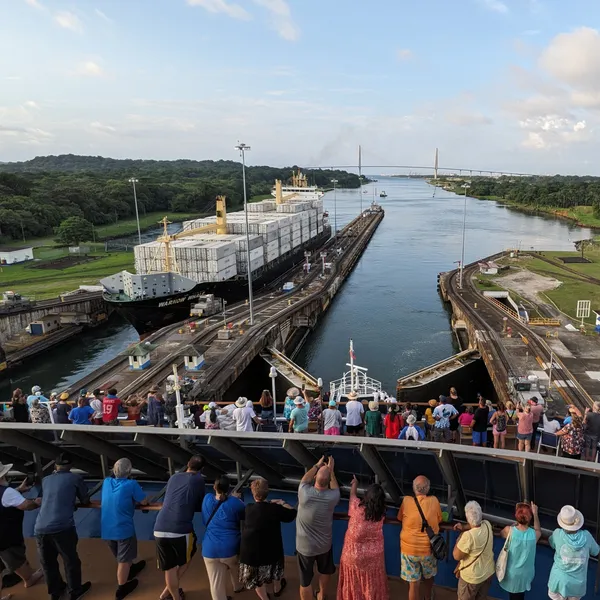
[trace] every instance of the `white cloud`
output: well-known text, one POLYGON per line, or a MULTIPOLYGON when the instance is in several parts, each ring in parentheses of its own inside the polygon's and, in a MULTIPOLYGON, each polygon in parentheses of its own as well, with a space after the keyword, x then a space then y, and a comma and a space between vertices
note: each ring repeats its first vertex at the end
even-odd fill
POLYGON ((69 11, 62 11, 55 14, 54 19, 57 24, 63 28, 68 29, 77 33, 83 33, 83 25, 79 18, 73 13, 69 11))
POLYGON ((564 33, 557 35, 543 52, 540 58, 540 65, 550 74, 560 81, 574 87, 589 90, 600 90, 600 34, 597 30, 587 27, 581 27, 569 33, 564 33))
POLYGON ((101 66, 97 63, 93 61, 86 61, 80 65, 77 72, 82 75, 97 77, 104 75, 104 71, 101 66))
POLYGON ((46 10, 46 7, 41 4, 38 0, 25 0, 26 4, 38 10, 46 10))
POLYGON ((504 14, 509 12, 508 6, 500 0, 479 0, 479 3, 487 9, 491 11, 499 13, 504 14))
POLYGON ((244 20, 250 20, 251 16, 245 8, 238 4, 232 3, 225 0, 187 0, 187 3, 191 6, 199 6, 212 13, 223 13, 232 18, 244 20))
POLYGON ((446 117, 449 122, 453 124, 465 127, 470 127, 480 125, 490 125, 493 123, 493 119, 486 115, 479 112, 455 112, 447 115, 446 117))
POLYGON ((106 22, 109 23, 113 23, 113 20, 109 17, 102 11, 100 9, 96 8, 94 11, 96 15, 106 22))
POLYGON ((412 59, 414 56, 413 51, 407 48, 403 48, 398 50, 396 55, 398 60, 402 62, 408 61, 412 59))
POLYGON ((106 134, 113 134, 117 132, 117 128, 110 125, 101 123, 101 122, 96 121, 89 124, 89 129, 95 132, 106 134))
POLYGON ((524 120, 519 123, 520 127, 528 132, 526 138, 522 141, 522 146, 526 148, 537 149, 549 149, 559 147, 568 144, 581 142, 590 139, 590 134, 585 120, 577 121, 558 115, 552 114, 524 120))
POLYGON ((39 105, 34 101, 33 100, 29 100, 24 103, 24 106, 27 108, 35 109, 39 109, 39 105))
POLYGON ((271 20, 272 26, 277 32, 279 36, 288 41, 296 41, 300 36, 300 31, 295 22, 292 16, 289 4, 284 0, 252 0, 258 5, 268 10, 271 14, 271 20))

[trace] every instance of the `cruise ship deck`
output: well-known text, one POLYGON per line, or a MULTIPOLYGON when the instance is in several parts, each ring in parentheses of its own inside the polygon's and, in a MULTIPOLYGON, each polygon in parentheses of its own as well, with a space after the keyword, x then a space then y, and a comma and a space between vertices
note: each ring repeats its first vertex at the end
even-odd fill
MULTIPOLYGON (((332 455, 342 494, 333 525, 333 551, 335 564, 339 563, 347 525, 347 499, 353 475, 359 479, 359 493, 376 479, 386 489, 389 510, 383 530, 386 568, 390 580, 391 598, 406 598, 406 585, 398 580, 400 563, 400 525, 395 519, 402 497, 412 494, 412 481, 418 474, 429 477, 432 494, 438 498, 449 522, 441 524, 450 550, 457 539, 451 522, 464 520, 464 506, 468 500, 477 500, 497 533, 513 520, 515 504, 526 499, 539 504, 543 538, 537 548, 536 571, 530 597, 545 598, 553 554, 545 539, 557 527, 556 516, 564 504, 572 504, 584 514, 586 528, 598 539, 600 520, 600 464, 556 457, 555 453, 541 454, 458 445, 380 439, 273 433, 162 429, 144 427, 70 426, 0 423, 0 462, 13 464, 14 481, 21 481, 24 473, 44 476, 52 472, 55 459, 62 450, 71 452, 75 469, 84 475, 92 497, 92 506, 79 508, 75 514, 85 575, 95 584, 89 598, 111 598, 115 583, 115 563, 100 537, 100 512, 98 503, 101 484, 118 458, 131 458, 134 474, 153 502, 150 510, 136 511, 135 524, 140 546, 140 557, 149 561, 147 569, 140 577, 141 585, 131 598, 159 598, 162 577, 155 567, 153 529, 167 477, 182 468, 192 454, 204 455, 207 464, 204 471, 210 493, 213 479, 225 473, 232 481, 244 485, 257 475, 269 480, 272 498, 282 498, 295 505, 298 485, 303 473, 324 454, 332 455)), ((436 600, 455 597, 457 581, 453 573, 456 563, 451 556, 438 564, 436 600)), ((202 559, 197 555, 183 585, 191 598, 207 598, 207 583, 202 559)), ((298 586, 295 562, 295 523, 281 525, 287 564, 290 590, 298 586)), ((15 598, 46 598, 44 587, 28 590, 15 586, 15 598)), ((590 596, 595 592, 597 561, 590 561, 587 582, 590 596)), ((31 541, 37 511, 25 514, 25 536, 31 541)), ((507 595, 494 579, 489 597, 505 599, 507 595)), ((200 513, 193 522, 200 541, 204 533, 200 513)), ((253 502, 247 485, 241 489, 245 503, 253 502)), ((495 555, 499 554, 503 541, 497 536, 494 541, 495 555)), ((297 598, 297 590, 281 597, 297 598)), ((35 549, 30 550, 30 560, 36 561, 35 549)), ((335 598, 333 581, 329 598, 335 598)), ((37 497, 36 487, 27 495, 37 497)), ((239 597, 255 597, 250 591, 239 597)))
MULTIPOLYGON (((79 552, 83 565, 83 580, 92 582, 92 588, 85 598, 91 600, 107 600, 114 597, 116 570, 113 558, 105 544, 101 540, 85 539, 79 542, 79 552)), ((139 576, 139 587, 128 597, 134 600, 157 600, 164 586, 163 574, 156 567, 154 542, 147 541, 139 543, 139 558, 147 561, 147 566, 139 576)), ((188 572, 181 583, 186 595, 186 600, 205 600, 211 597, 205 566, 202 558, 197 554, 193 559, 188 572)), ((45 584, 40 584, 28 589, 19 584, 7 590, 3 590, 4 595, 11 592, 13 600, 48 600, 45 584)), ((287 587, 281 598, 298 598, 299 583, 296 562, 293 557, 286 557, 286 573, 287 587)), ((396 578, 390 578, 390 598, 397 600, 404 600, 408 598, 408 585, 396 578)), ((435 593, 436 600, 449 600, 456 597, 455 591, 438 587, 435 593)), ((230 588, 227 594, 240 600, 256 598, 254 591, 246 591, 235 595, 230 588)), ((37 560, 34 540, 28 540, 28 556, 37 567, 37 560)), ((337 574, 332 578, 328 598, 334 600, 336 596, 337 574)))

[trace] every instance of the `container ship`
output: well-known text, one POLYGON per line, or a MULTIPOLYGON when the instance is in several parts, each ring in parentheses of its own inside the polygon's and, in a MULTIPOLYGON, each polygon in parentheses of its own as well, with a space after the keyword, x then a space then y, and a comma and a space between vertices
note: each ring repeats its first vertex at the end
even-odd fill
POLYGON ((244 211, 226 212, 225 197, 218 197, 216 203, 216 216, 183 222, 183 230, 175 234, 167 234, 167 218, 163 219, 164 233, 156 241, 139 245, 134 248, 136 274, 123 271, 101 280, 104 290, 104 298, 142 334, 190 317, 191 306, 206 294, 212 294, 228 303, 238 302, 248 296, 248 268, 251 272, 253 288, 260 289, 303 260, 305 251, 312 251, 322 246, 331 236, 327 215, 323 208, 322 191, 315 186, 309 186, 305 174, 299 171, 293 174, 291 186, 276 180, 272 200, 248 203, 248 241, 246 233, 246 217, 244 211), (250 248, 248 266, 247 240, 250 248))

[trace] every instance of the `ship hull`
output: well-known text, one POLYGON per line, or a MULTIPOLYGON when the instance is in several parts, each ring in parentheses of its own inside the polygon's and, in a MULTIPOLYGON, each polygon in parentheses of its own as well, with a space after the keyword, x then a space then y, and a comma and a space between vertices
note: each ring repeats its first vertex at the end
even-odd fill
MULTIPOLYGON (((220 282, 202 282, 185 292, 154 298, 147 298, 139 300, 125 301, 111 299, 109 295, 105 295, 105 300, 120 314, 133 325, 139 334, 146 334, 166 326, 189 318, 191 306, 196 303, 199 297, 204 294, 213 294, 231 304, 244 300, 248 295, 247 279, 232 279, 220 282)), ((308 242, 300 246, 287 256, 280 258, 271 268, 266 268, 257 276, 253 275, 253 291, 258 291, 271 283, 276 279, 294 266, 304 261, 304 252, 308 250, 314 251, 324 245, 330 239, 331 231, 328 226, 323 232, 308 242)))

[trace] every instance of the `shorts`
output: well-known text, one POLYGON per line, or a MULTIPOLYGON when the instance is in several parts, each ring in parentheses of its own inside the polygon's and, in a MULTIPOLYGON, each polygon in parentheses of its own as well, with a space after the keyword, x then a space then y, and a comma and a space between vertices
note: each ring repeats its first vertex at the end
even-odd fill
POLYGON ((351 434, 356 433, 360 433, 362 428, 362 425, 358 425, 354 426, 351 425, 347 425, 346 428, 347 433, 351 434))
POLYGON ((597 451, 598 447, 598 436, 593 436, 586 434, 584 434, 584 449, 590 451, 597 451))
POLYGON ((485 445, 487 442, 487 431, 481 432, 473 431, 472 434, 472 438, 473 444, 481 445, 485 445))
POLYGON ((401 556, 401 578, 408 582, 415 582, 420 580, 433 578, 437 573, 437 560, 433 555, 423 556, 415 556, 402 553, 401 556))
POLYGON ((0 559, 11 573, 22 567, 27 562, 26 553, 26 547, 24 543, 20 545, 11 547, 0 551, 0 559))
POLYGON ((137 539, 135 535, 132 537, 120 540, 108 540, 107 543, 113 555, 117 560, 118 563, 123 563, 125 564, 134 562, 137 556, 137 539))
POLYGON ((487 598, 488 594, 487 593, 491 585, 492 577, 489 577, 488 579, 478 584, 471 584, 460 578, 458 582, 457 596, 457 600, 476 600, 480 598, 487 598))
POLYGON ((554 592, 548 591, 548 595, 551 600, 581 600, 582 597, 574 596, 570 596, 566 597, 557 592, 554 592))
POLYGON ((506 429, 502 431, 498 431, 496 427, 496 425, 494 425, 493 428, 493 434, 496 435, 506 435, 506 429))
POLYGON ((526 441, 531 440, 532 433, 517 433, 516 436, 517 439, 522 441, 526 441))
POLYGON ((118 418, 108 421, 104 421, 103 419, 103 424, 109 426, 117 426, 119 425, 119 421, 118 418))
POLYGON ((297 553, 297 557, 299 570, 300 582, 300 587, 308 587, 312 584, 314 565, 316 561, 318 573, 322 575, 331 575, 335 573, 335 564, 334 566, 332 547, 327 552, 316 556, 305 556, 300 553, 297 553))
POLYGON ((452 437, 452 431, 448 428, 437 428, 437 427, 433 429, 433 442, 447 442, 451 441, 452 437))
POLYGON ((333 427, 326 430, 324 430, 324 435, 336 435, 336 436, 340 435, 340 428, 336 427, 333 427))
POLYGON ((174 538, 155 537, 156 544, 158 568, 162 571, 168 571, 174 568, 183 566, 187 564, 195 554, 197 550, 197 539, 194 532, 182 536, 174 538))

